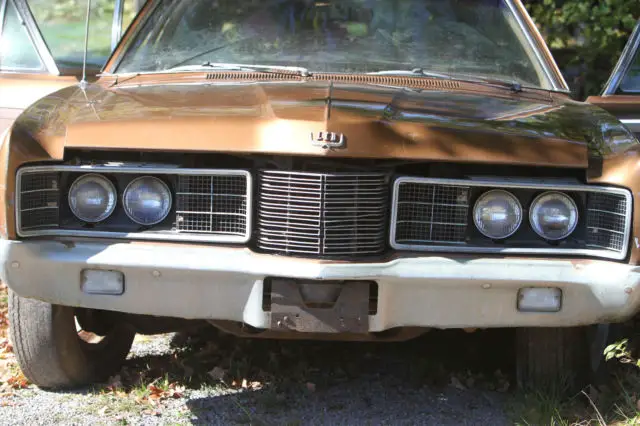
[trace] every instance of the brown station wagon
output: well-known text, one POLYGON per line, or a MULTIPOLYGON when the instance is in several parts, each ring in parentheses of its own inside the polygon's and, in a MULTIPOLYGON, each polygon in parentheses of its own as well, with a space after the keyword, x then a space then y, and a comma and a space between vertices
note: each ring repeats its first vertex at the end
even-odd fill
POLYGON ((157 333, 180 329, 193 320, 205 321, 227 332, 249 337, 358 340, 399 340, 412 338, 431 328, 516 328, 518 382, 527 386, 570 374, 576 378, 598 361, 610 324, 628 319, 640 310, 640 215, 634 205, 640 195, 640 145, 630 130, 602 108, 571 100, 567 86, 535 26, 518 0, 471 1, 463 0, 216 0, 151 0, 137 16, 95 83, 64 88, 30 106, 1 137, 2 207, 0 216, 2 280, 9 285, 11 332, 17 357, 26 376, 41 387, 66 387, 99 380, 113 373, 128 353, 135 333, 157 333))

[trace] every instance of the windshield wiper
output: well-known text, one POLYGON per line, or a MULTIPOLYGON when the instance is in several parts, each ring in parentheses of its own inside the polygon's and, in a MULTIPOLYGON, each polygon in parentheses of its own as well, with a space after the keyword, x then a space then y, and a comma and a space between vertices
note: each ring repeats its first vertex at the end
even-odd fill
POLYGON ((401 75, 420 76, 452 80, 456 80, 493 86, 505 87, 515 93, 522 92, 523 89, 520 83, 513 81, 471 76, 464 74, 445 74, 428 71, 418 67, 411 70, 386 70, 368 73, 372 75, 401 75))
POLYGON ((445 79, 452 79, 452 76, 445 74, 427 71, 421 68, 415 68, 411 70, 402 69, 396 70, 385 70, 374 72, 370 72, 366 74, 373 75, 401 75, 420 76, 436 78, 445 79))
POLYGON ((308 69, 302 67, 290 66, 267 65, 247 64, 223 63, 217 63, 205 62, 205 63, 194 65, 182 65, 166 69, 165 72, 182 71, 188 71, 204 69, 227 70, 235 71, 258 72, 272 73, 287 72, 295 74, 304 77, 309 77, 311 74, 308 69))

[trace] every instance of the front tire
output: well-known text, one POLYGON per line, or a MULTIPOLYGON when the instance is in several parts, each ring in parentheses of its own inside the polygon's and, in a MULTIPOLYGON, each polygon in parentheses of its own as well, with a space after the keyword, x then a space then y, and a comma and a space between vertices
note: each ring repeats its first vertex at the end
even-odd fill
POLYGON ((116 372, 126 357, 132 345, 135 332, 124 324, 114 324, 102 338, 83 339, 87 332, 79 333, 75 316, 75 308, 66 306, 54 305, 36 300, 22 298, 9 289, 9 307, 10 335, 18 362, 26 378, 41 388, 70 388, 105 380, 116 372))
POLYGON ((587 376, 589 357, 586 329, 582 327, 567 327, 565 328, 519 328, 516 332, 516 373, 518 386, 524 390, 554 390, 564 394, 580 390, 584 384, 587 376))

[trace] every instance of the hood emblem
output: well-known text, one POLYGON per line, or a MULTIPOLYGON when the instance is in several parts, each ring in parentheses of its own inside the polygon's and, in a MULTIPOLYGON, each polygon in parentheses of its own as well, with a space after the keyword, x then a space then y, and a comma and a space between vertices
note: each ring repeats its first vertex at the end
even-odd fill
POLYGON ((343 133, 339 133, 322 131, 317 133, 317 137, 314 132, 311 132, 311 139, 312 145, 321 147, 324 149, 329 149, 346 148, 346 138, 343 133))

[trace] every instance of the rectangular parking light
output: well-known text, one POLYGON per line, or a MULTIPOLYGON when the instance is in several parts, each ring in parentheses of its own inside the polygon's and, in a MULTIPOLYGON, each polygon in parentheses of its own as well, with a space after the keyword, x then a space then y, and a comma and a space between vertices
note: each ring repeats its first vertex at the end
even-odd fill
POLYGON ((116 271, 92 269, 84 269, 81 273, 81 287, 83 292, 88 294, 103 295, 121 295, 124 291, 124 276, 122 272, 116 271))
POLYGON ((533 287, 529 288, 521 288, 518 293, 517 304, 518 310, 522 312, 556 312, 560 311, 562 303, 562 291, 558 288, 540 288, 533 287))

